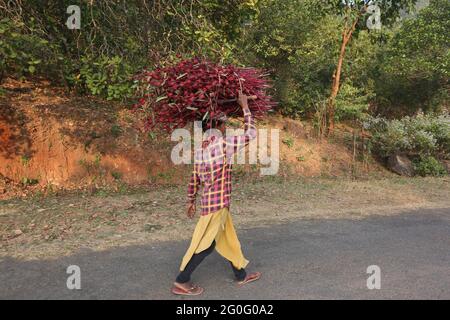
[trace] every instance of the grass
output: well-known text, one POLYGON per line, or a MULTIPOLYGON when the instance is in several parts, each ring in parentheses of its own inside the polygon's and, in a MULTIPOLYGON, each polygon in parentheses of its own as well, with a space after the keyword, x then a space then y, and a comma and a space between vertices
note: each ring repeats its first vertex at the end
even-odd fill
POLYGON ((122 173, 114 171, 113 172, 112 170, 111 175, 115 180, 121 180, 122 176, 122 173))
MULTIPOLYGON (((156 188, 127 188, 126 193, 120 190, 98 189, 93 195, 86 192, 70 192, 62 194, 0 201, 0 256, 10 256, 23 259, 49 258, 73 253, 77 248, 86 247, 98 250, 134 244, 150 243, 154 241, 183 239, 190 238, 195 222, 185 217, 185 186, 165 186, 156 188), (20 235, 15 234, 17 230, 22 231, 20 235)), ((448 177, 432 178, 409 178, 397 177, 378 179, 308 178, 267 176, 259 178, 236 178, 233 187, 232 214, 237 227, 263 226, 286 222, 293 219, 361 219, 369 215, 377 214, 388 215, 416 208, 449 207, 450 182, 448 177)))
POLYGON ((282 140, 282 142, 288 146, 290 148, 292 148, 294 145, 294 139, 292 137, 288 137, 282 140))
POLYGON ((22 181, 22 185, 26 186, 30 186, 35 185, 39 183, 39 180, 37 179, 25 177, 23 177, 21 183, 22 181))
POLYGON ((123 130, 119 125, 115 124, 111 127, 111 135, 116 138, 117 138, 122 134, 123 130))
POLYGON ((29 163, 31 159, 32 158, 28 155, 22 155, 20 161, 21 159, 21 164, 24 166, 28 166, 29 163))

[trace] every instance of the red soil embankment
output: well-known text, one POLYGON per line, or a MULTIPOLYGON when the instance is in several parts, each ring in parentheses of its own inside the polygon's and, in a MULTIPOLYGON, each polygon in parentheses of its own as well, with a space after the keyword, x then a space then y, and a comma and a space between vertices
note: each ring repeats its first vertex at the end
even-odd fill
MULTIPOLYGON (((0 181, 0 198, 8 197, 8 184, 13 183, 20 186, 35 185, 39 187, 53 186, 57 188, 71 189, 92 185, 96 186, 108 184, 113 181, 131 184, 139 184, 151 182, 174 183, 182 183, 188 172, 188 166, 174 166, 170 159, 171 148, 176 143, 171 141, 167 134, 148 134, 141 131, 130 111, 123 105, 94 98, 70 95, 44 81, 30 82, 21 82, 14 80, 9 80, 2 85, 5 93, 0 99, 0 181)), ((348 175, 352 170, 352 149, 340 142, 329 143, 310 138, 310 130, 302 122, 284 118, 280 116, 273 116, 257 126, 280 129, 280 167, 279 174, 285 175, 294 173, 303 176, 336 175, 348 175)), ((245 165, 237 169, 243 172, 257 172, 254 166, 245 165)), ((350 134, 341 129, 340 135, 350 134)))
MULTIPOLYGON (((156 151, 148 136, 135 128, 133 119, 126 108, 116 103, 111 103, 88 97, 70 97, 60 90, 51 88, 49 84, 44 82, 37 83, 10 81, 3 85, 7 92, 6 96, 0 99, 0 174, 16 182, 27 183, 37 183, 42 186, 49 185, 69 188, 94 183, 99 184, 117 179, 130 184, 147 183, 151 177, 161 171, 159 167, 170 167, 170 158, 156 151)), ((159 143, 158 148, 162 151, 170 146, 159 143)))

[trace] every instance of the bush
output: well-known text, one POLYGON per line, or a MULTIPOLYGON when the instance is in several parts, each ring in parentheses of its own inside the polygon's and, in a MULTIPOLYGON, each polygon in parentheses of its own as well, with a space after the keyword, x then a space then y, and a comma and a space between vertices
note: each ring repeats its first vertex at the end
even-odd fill
POLYGON ((79 93, 89 93, 109 99, 124 99, 130 96, 134 85, 131 74, 146 67, 150 69, 178 53, 190 57, 195 55, 207 57, 224 62, 236 62, 234 42, 242 32, 241 23, 249 20, 256 13, 254 1, 232 0, 228 1, 206 0, 187 2, 176 0, 166 0, 163 5, 156 1, 77 1, 81 11, 81 30, 69 30, 65 23, 69 16, 66 12, 66 8, 74 3, 70 0, 48 1, 29 0, 25 1, 0 0, 0 77, 20 77, 32 74, 51 80, 55 83, 62 84, 69 88, 75 87, 79 93))
POLYGON ((432 156, 439 158, 448 159, 450 155, 450 117, 447 115, 439 115, 441 116, 419 114, 415 117, 405 117, 401 119, 389 120, 382 118, 371 118, 365 124, 366 128, 370 130, 372 134, 370 142, 374 152, 384 157, 397 153, 403 153, 412 157, 425 157, 432 156))
POLYGON ((82 64, 79 75, 78 75, 71 79, 76 84, 81 85, 85 85, 91 94, 101 96, 109 100, 115 99, 116 100, 127 98, 132 96, 136 87, 131 79, 134 72, 135 71, 131 65, 118 56, 109 57, 105 56, 101 56, 96 58, 84 56, 81 60, 82 64))
POLYGON ((373 95, 365 93, 363 89, 355 87, 352 83, 344 82, 336 98, 336 120, 340 121, 345 120, 355 120, 364 119, 368 112, 369 106, 369 100, 373 95))
POLYGON ((446 174, 447 173, 443 165, 435 158, 431 156, 426 156, 428 157, 421 157, 413 161, 414 171, 415 169, 416 174, 418 174, 422 176, 442 176, 446 174))
POLYGON ((51 52, 52 47, 48 45, 48 41, 31 32, 25 28, 24 23, 15 22, 7 18, 0 20, 0 82, 5 75, 12 75, 18 77, 35 74, 36 72, 41 71, 49 62, 49 58, 53 56, 51 52), (47 57, 46 61, 42 57, 47 57))

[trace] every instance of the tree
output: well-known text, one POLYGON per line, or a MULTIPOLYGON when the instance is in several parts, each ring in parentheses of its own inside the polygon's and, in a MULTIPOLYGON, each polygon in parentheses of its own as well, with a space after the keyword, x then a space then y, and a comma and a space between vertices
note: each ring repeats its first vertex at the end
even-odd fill
POLYGON ((280 103, 280 111, 286 115, 297 117, 309 115, 316 101, 327 95, 328 82, 333 68, 335 45, 338 41, 339 37, 337 16, 326 14, 331 11, 323 0, 264 0, 258 2, 258 14, 246 32, 246 36, 242 40, 242 61, 249 64, 258 65, 271 71, 274 81, 276 98, 280 103))
POLYGON ((144 0, 79 1, 82 27, 78 30, 71 30, 65 25, 68 17, 65 9, 74 4, 71 0, 50 1, 32 0, 0 0, 0 78, 9 76, 16 77, 38 75, 59 83, 64 83, 67 87, 76 88, 77 92, 87 92, 112 99, 128 98, 133 91, 133 75, 145 67, 151 68, 173 58, 178 54, 186 56, 204 56, 224 62, 235 62, 235 40, 240 37, 242 23, 250 18, 255 13, 256 0, 197 0, 181 1, 177 0, 155 1, 144 0))
POLYGON ((381 25, 391 25, 400 15, 402 10, 410 11, 418 0, 400 0, 396 1, 384 0, 373 1, 365 0, 341 0, 343 1, 328 0, 327 3, 331 5, 331 9, 340 12, 344 17, 343 22, 340 49, 335 69, 332 78, 332 85, 330 95, 327 104, 327 135, 332 134, 334 127, 336 103, 336 98, 339 92, 341 82, 342 70, 347 47, 355 33, 367 27, 362 18, 371 14, 370 19, 376 18, 377 13, 368 9, 380 8, 381 16, 379 16, 381 25))
POLYGON ((378 96, 384 98, 377 101, 379 113, 388 113, 392 116, 392 106, 403 109, 402 113, 411 115, 420 109, 426 112, 439 112, 448 102, 450 70, 450 55, 448 41, 450 37, 450 2, 446 0, 432 0, 428 6, 419 12, 416 16, 403 21, 402 25, 394 33, 382 55, 376 88, 378 96))

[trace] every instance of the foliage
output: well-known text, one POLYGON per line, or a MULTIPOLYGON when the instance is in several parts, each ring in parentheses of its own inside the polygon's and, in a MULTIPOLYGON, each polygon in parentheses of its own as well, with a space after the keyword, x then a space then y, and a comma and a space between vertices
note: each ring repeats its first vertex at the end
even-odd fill
POLYGON ((376 79, 378 100, 380 112, 388 113, 392 111, 392 107, 404 106, 409 114, 421 109, 425 111, 440 111, 447 105, 448 100, 450 69, 450 55, 448 43, 450 36, 450 2, 446 0, 432 0, 428 7, 419 12, 417 16, 406 20, 394 34, 381 58, 380 76, 376 79))
POLYGON ((1 73, 5 76, 16 76, 36 74, 77 89, 79 93, 86 92, 110 99, 124 99, 130 96, 133 86, 131 75, 145 67, 151 68, 178 53, 188 56, 196 55, 209 57, 215 60, 234 62, 234 39, 240 35, 240 25, 254 14, 255 0, 232 0, 224 2, 217 0, 196 0, 188 1, 168 0, 163 2, 142 0, 128 1, 79 1, 78 3, 68 0, 42 2, 37 0, 22 1, 16 0, 0 0, 0 31, 2 35, 0 42, 1 73), (65 23, 69 16, 66 12, 67 6, 78 4, 81 10, 81 30, 69 30, 65 23))
POLYGON ((351 83, 347 82, 342 84, 341 88, 336 100, 336 116, 337 120, 360 120, 364 119, 367 115, 368 110, 369 106, 369 101, 371 97, 369 94, 364 94, 363 89, 353 86, 351 83))
POLYGON ((290 148, 292 148, 294 145, 294 141, 292 137, 288 137, 282 140, 282 142, 288 146, 290 148))
MULTIPOLYGON (((259 14, 246 35, 245 54, 252 53, 248 59, 274 71, 276 96, 280 102, 280 108, 283 113, 295 117, 312 115, 318 100, 325 100, 329 96, 341 44, 343 27, 359 14, 364 3, 360 1, 354 1, 355 5, 350 7, 343 6, 341 1, 306 0, 267 0, 259 2, 259 14)), ((379 51, 383 48, 384 32, 370 32, 365 24, 367 15, 363 15, 346 53, 346 63, 342 66, 343 82, 347 81, 346 89, 349 89, 349 82, 358 91, 362 99, 369 101, 374 98, 374 79, 377 75, 379 51)), ((387 1, 381 1, 380 5, 383 9, 382 21, 387 27, 399 16, 399 8, 407 8, 416 1, 398 1, 391 4, 387 1)))
POLYGON ((447 172, 443 165, 434 157, 432 156, 426 156, 424 157, 420 157, 416 159, 413 163, 415 173, 420 175, 423 176, 442 176, 447 174, 447 172))
POLYGON ((2 18, 0 22, 0 82, 5 75, 13 75, 17 77, 21 77, 27 75, 32 75, 38 72, 46 70, 49 66, 50 61, 47 59, 52 57, 52 48, 47 40, 32 32, 28 32, 23 23, 13 21, 7 18, 2 18), (44 61, 43 57, 48 57, 44 61))
POLYGON ((80 82, 85 84, 90 93, 94 95, 98 95, 107 98, 107 100, 126 98, 132 96, 136 87, 132 80, 133 74, 133 69, 131 65, 118 56, 111 57, 103 56, 96 58, 91 58, 86 56, 81 58, 81 64, 80 73, 73 78, 71 80, 76 84, 80 82))
POLYGON ((420 114, 414 117, 407 116, 401 119, 387 120, 383 118, 371 118, 366 123, 366 128, 370 130, 372 134, 371 142, 375 152, 384 157, 397 153, 403 153, 412 156, 419 156, 423 157, 430 156, 447 159, 450 157, 450 117, 446 115, 437 116, 420 114))
POLYGON ((184 58, 201 57, 221 64, 247 65, 270 70, 274 86, 273 92, 283 114, 294 117, 308 117, 317 120, 317 125, 322 126, 327 107, 342 40, 342 31, 358 17, 358 23, 346 49, 338 95, 336 97, 336 120, 363 119, 370 113, 390 118, 415 114, 419 110, 426 112, 439 112, 448 109, 449 75, 450 2, 446 0, 431 0, 430 5, 416 14, 397 20, 415 5, 416 0, 376 1, 381 9, 382 31, 368 30, 366 23, 369 14, 363 9, 373 1, 325 0, 233 0, 149 1, 145 0, 79 1, 0 0, 0 78, 42 76, 77 92, 97 95, 106 99, 123 100, 132 97, 136 86, 133 76, 145 68, 152 70, 161 65, 169 65, 180 56, 184 58), (69 30, 65 24, 68 17, 66 7, 77 3, 81 9, 81 30, 69 30))
POLYGON ((259 15, 247 34, 245 52, 251 52, 260 65, 274 71, 276 96, 281 103, 281 111, 285 114, 293 116, 303 115, 311 109, 317 96, 323 95, 329 88, 329 81, 332 70, 334 54, 337 49, 336 41, 339 37, 339 32, 336 28, 336 18, 325 16, 323 9, 323 1, 313 1, 293 0, 291 1, 264 1, 259 3, 259 15))

